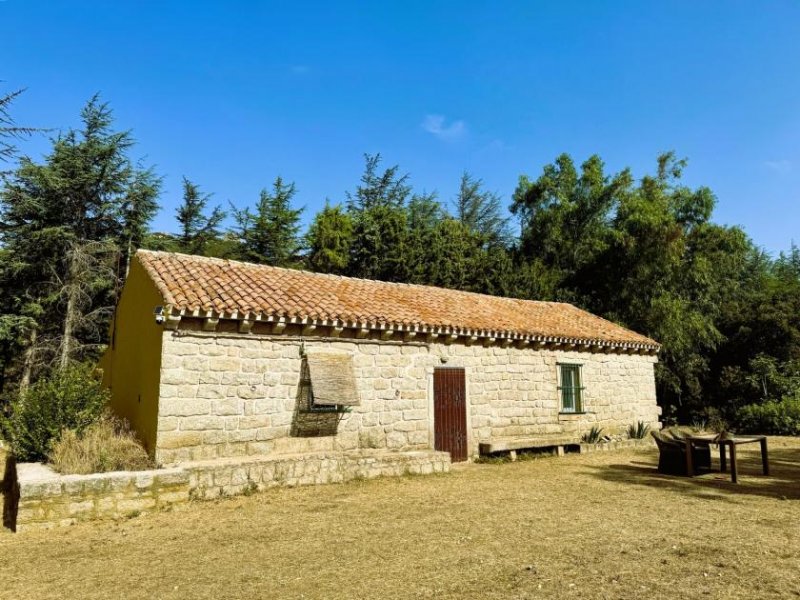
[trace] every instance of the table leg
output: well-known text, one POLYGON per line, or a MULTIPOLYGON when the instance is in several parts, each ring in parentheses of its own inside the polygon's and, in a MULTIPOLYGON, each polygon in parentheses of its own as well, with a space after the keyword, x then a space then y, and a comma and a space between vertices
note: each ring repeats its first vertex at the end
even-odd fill
POLYGON ((731 479, 733 483, 738 483, 737 470, 737 463, 736 446, 733 442, 729 444, 730 452, 731 474, 731 479))
POLYGON ((721 472, 727 472, 727 462, 726 457, 725 444, 719 443, 720 469, 721 472))
POLYGON ((764 475, 769 475, 768 452, 767 445, 767 441, 766 437, 760 440, 761 448, 761 452, 763 472, 764 475))
POLYGON ((685 453, 686 455, 686 464, 687 476, 692 477, 694 474, 693 462, 692 449, 692 445, 691 441, 687 440, 685 441, 686 449, 685 453))

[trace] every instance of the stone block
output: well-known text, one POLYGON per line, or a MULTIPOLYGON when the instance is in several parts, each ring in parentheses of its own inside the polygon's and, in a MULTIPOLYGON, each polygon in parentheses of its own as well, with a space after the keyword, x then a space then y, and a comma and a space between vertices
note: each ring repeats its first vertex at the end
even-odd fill
POLYGON ((220 430, 224 430, 224 422, 220 417, 211 415, 204 415, 200 416, 191 416, 185 417, 181 420, 179 425, 180 431, 199 431, 220 430))
POLYGON ((95 513, 95 506, 93 501, 90 499, 88 500, 69 502, 67 510, 67 514, 72 517, 76 517, 79 516, 84 518, 89 517, 95 513))
POLYGON ((262 428, 269 428, 272 424, 272 415, 256 414, 257 415, 239 417, 238 422, 238 428, 242 430, 262 428))
POLYGON ((180 431, 178 432, 165 432, 159 435, 158 442, 158 450, 167 450, 202 445, 203 431, 180 431))
POLYGON ((226 399, 216 400, 212 402, 211 409, 212 414, 217 415, 240 415, 244 413, 243 406, 243 401, 237 398, 224 398, 226 399))
POLYGON ((196 395, 196 398, 203 399, 220 399, 225 398, 226 392, 225 388, 220 385, 199 385, 196 395))
POLYGON ((208 369, 212 371, 237 372, 240 370, 241 363, 240 359, 225 356, 223 357, 213 357, 209 360, 208 369))
POLYGON ((118 513, 123 515, 152 509, 155 508, 156 504, 155 498, 151 497, 145 497, 141 498, 130 498, 122 499, 117 501, 117 509, 118 513))
POLYGON ((407 410, 403 411, 403 419, 407 421, 410 420, 422 420, 428 418, 428 411, 423 409, 415 409, 411 410, 407 410))

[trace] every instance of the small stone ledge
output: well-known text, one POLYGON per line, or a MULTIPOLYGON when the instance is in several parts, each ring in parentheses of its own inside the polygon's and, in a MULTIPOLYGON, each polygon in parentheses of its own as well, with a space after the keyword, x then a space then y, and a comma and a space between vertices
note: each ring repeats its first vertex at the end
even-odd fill
POLYGON ((395 452, 384 450, 362 450, 356 451, 228 458, 186 463, 171 468, 136 472, 119 472, 85 475, 61 475, 41 463, 24 463, 17 465, 18 499, 13 509, 14 519, 10 527, 16 531, 69 525, 98 518, 119 518, 186 502, 192 499, 210 499, 249 493, 274 487, 334 483, 388 476, 444 473, 450 471, 450 455, 444 452, 428 451, 395 452))
POLYGON ((655 446, 653 439, 649 437, 642 439, 631 439, 614 441, 591 444, 583 443, 579 444, 579 453, 587 453, 625 449, 636 448, 650 448, 655 446))

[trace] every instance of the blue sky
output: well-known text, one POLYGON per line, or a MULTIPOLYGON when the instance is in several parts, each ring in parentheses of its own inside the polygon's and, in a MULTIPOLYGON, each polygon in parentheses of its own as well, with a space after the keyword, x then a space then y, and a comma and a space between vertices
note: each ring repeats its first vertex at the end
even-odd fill
MULTIPOLYGON (((112 105, 120 127, 131 128, 138 142, 136 153, 164 174, 163 209, 153 226, 171 231, 183 174, 200 184, 220 204, 248 205, 279 174, 298 185, 297 203, 306 206, 308 219, 328 198, 335 203, 357 184, 365 153, 382 152, 387 164, 399 164, 419 190, 437 191, 441 200, 451 201, 463 169, 481 178, 508 202, 520 173, 535 176, 560 153, 568 152, 579 162, 597 152, 612 172, 629 165, 637 176, 652 170, 658 152, 673 149, 690 160, 685 182, 712 187, 718 197, 717 222, 743 225, 757 244, 774 253, 789 248, 791 241, 800 242, 800 2, 474 2, 325 2, 0 0, 2 91, 28 88, 12 109, 19 124, 58 128, 75 125, 80 108, 95 91, 112 105)), ((44 139, 22 145, 34 157, 48 147, 44 139)))

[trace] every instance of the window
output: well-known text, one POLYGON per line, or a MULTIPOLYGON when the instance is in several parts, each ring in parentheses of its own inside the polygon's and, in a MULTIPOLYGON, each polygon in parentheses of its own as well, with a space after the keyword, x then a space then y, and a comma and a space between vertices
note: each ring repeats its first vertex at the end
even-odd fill
POLYGON ((568 413, 578 413, 583 411, 583 406, 582 393, 583 389, 581 379, 581 365, 575 364, 560 364, 560 383, 559 388, 561 399, 561 412, 568 413))

